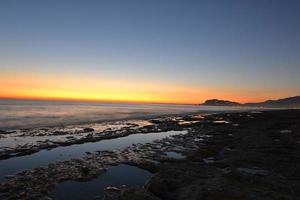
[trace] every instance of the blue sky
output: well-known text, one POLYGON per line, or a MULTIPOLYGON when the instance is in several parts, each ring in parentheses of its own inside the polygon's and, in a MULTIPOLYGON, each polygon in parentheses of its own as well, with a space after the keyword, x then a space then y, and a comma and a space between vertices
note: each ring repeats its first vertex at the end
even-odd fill
POLYGON ((63 74, 86 77, 95 76, 102 78, 124 79, 135 82, 144 81, 155 81, 202 89, 212 87, 225 91, 232 92, 244 89, 252 92, 249 97, 255 95, 256 90, 262 92, 264 89, 270 98, 285 95, 300 94, 300 2, 291 0, 283 1, 270 0, 244 1, 212 1, 101 1, 30 1, 2 0, 0 4, 0 70, 8 74, 18 73, 63 74))

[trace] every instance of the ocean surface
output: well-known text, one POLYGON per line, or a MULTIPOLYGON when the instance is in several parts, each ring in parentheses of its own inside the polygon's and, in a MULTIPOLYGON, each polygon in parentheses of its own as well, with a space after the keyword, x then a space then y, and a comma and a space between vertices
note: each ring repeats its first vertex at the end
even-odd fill
POLYGON ((120 103, 104 103, 76 102, 54 101, 40 101, 18 100, 0 100, 0 129, 5 130, 9 129, 30 128, 46 126, 56 126, 87 123, 129 119, 148 118, 156 116, 172 114, 176 114, 196 112, 207 113, 213 112, 232 111, 246 109, 248 108, 218 107, 209 106, 187 105, 165 104, 142 104, 120 103))

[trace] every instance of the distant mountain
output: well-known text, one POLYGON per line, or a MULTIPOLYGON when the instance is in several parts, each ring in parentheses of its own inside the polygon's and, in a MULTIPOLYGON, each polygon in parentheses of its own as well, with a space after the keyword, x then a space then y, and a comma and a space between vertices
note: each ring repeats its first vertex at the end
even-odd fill
POLYGON ((295 97, 291 97, 275 100, 268 100, 263 102, 253 103, 249 103, 241 104, 239 103, 226 100, 222 100, 214 99, 207 100, 202 104, 199 105, 212 106, 249 106, 262 107, 260 106, 267 107, 300 107, 300 96, 293 96, 295 97))
POLYGON ((295 97, 291 97, 275 100, 268 100, 263 102, 257 103, 248 103, 242 105, 249 106, 258 106, 275 107, 300 107, 300 96, 293 96, 295 97))
POLYGON ((207 100, 202 104, 200 105, 211 106, 240 106, 241 104, 239 103, 226 100, 210 99, 211 100, 207 100))

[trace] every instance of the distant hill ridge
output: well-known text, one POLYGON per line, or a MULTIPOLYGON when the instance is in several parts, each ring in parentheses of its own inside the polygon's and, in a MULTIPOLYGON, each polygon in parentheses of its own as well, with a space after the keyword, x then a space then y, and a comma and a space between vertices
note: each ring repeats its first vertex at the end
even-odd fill
POLYGON ((214 106, 238 106, 242 104, 235 102, 226 100, 210 99, 211 100, 207 100, 201 105, 214 106))
POLYGON ((212 106, 256 106, 275 107, 300 107, 300 96, 293 96, 295 97, 291 97, 275 100, 268 100, 263 102, 253 103, 247 103, 243 104, 236 102, 225 100, 213 99, 207 100, 202 104, 199 105, 212 106))

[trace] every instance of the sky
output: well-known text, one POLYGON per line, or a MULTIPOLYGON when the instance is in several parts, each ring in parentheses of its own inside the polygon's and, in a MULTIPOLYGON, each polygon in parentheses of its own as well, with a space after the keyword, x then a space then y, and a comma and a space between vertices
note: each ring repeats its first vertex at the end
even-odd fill
POLYGON ((242 102, 251 102, 300 95, 300 1, 296 0, 218 0, 181 1, 173 0, 135 0, 106 0, 53 0, 49 1, 29 0, 25 1, 11 0, 0 0, 0 98, 84 100, 178 103, 200 103, 207 99, 214 98, 225 99, 242 102))

